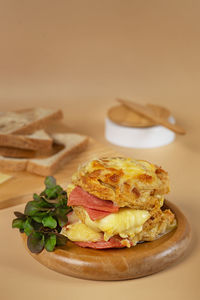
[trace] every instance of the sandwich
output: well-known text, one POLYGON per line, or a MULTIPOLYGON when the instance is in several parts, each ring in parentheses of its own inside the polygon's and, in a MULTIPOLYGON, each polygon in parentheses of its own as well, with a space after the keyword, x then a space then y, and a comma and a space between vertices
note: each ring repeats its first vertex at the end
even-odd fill
POLYGON ((68 222, 62 229, 61 234, 65 235, 67 238, 79 246, 97 249, 101 249, 131 247, 141 242, 152 241, 173 230, 177 224, 175 216, 171 210, 166 207, 164 202, 165 196, 169 191, 169 178, 167 172, 160 167, 146 161, 120 157, 106 157, 92 160, 79 167, 78 171, 72 176, 72 182, 67 186, 68 200, 68 206, 72 206, 72 210, 68 215, 68 222))

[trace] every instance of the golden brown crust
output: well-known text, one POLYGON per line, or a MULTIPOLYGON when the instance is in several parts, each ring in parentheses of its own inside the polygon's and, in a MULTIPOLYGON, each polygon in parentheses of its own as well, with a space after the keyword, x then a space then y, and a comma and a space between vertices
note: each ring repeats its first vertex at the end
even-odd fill
POLYGON ((36 152, 32 150, 22 149, 7 147, 5 146, 1 147, 0 145, 0 155, 5 156, 3 157, 13 158, 11 157, 16 158, 33 158, 36 154, 36 152))
POLYGON ((163 210, 159 209, 151 212, 151 218, 150 218, 145 222, 143 226, 143 230, 139 233, 132 239, 133 245, 134 245, 140 241, 152 241, 158 238, 162 235, 167 233, 174 229, 177 225, 176 218, 175 220, 175 215, 169 210, 171 209, 167 209, 163 210))
POLYGON ((28 159, 24 159, 6 158, 2 156, 0 156, 0 170, 13 171, 22 171, 26 170, 27 165, 28 161, 28 159))
POLYGON ((80 186, 86 191, 104 200, 111 200, 120 207, 129 207, 137 209, 145 209, 150 210, 162 206, 163 195, 169 192, 169 180, 167 172, 160 168, 146 161, 129 159, 125 158, 113 157, 115 158, 104 158, 93 160, 81 167, 78 171, 72 178, 73 184, 80 186))
POLYGON ((46 149, 50 150, 52 147, 53 139, 49 136, 43 131, 42 132, 48 137, 41 137, 37 136, 37 133, 39 133, 39 131, 36 131, 34 136, 28 135, 7 134, 4 134, 0 133, 0 146, 7 147, 22 149, 31 150, 35 150, 33 151, 46 149))
POLYGON ((61 166, 72 158, 79 153, 83 151, 87 147, 88 143, 88 138, 85 136, 81 136, 77 134, 54 134, 53 137, 57 143, 63 143, 65 147, 58 152, 49 157, 42 159, 30 159, 28 162, 27 166, 27 170, 28 172, 44 176, 46 176, 54 174, 61 166), (70 145, 68 140, 73 139, 74 137, 74 142, 70 145), (68 141, 64 141, 67 137, 68 141))
MULTIPOLYGON (((19 134, 28 134, 40 129, 44 129, 50 122, 61 119, 63 118, 63 114, 62 110, 52 110, 52 112, 42 118, 35 120, 13 131, 12 132, 12 133, 19 134)), ((23 114, 23 111, 26 113, 26 111, 31 111, 31 109, 27 109, 21 111, 23 114)))

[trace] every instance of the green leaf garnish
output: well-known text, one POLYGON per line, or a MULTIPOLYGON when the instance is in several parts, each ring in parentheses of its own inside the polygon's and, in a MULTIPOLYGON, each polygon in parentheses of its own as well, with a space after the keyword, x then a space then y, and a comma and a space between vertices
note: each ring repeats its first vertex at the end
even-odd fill
POLYGON ((32 216, 35 215, 38 211, 39 213, 40 209, 34 201, 31 201, 27 203, 25 209, 24 213, 26 213, 24 214, 28 216, 32 216))
POLYGON ((45 179, 45 185, 47 189, 52 188, 54 188, 56 185, 56 179, 52 176, 47 176, 45 179))
POLYGON ((56 243, 56 236, 55 234, 51 234, 47 239, 45 242, 45 249, 50 252, 52 252, 54 250, 56 243))
POLYGON ((33 199, 36 201, 40 201, 41 199, 41 198, 38 194, 34 193, 33 195, 33 199))
POLYGON ((17 218, 20 218, 25 220, 26 218, 26 217, 23 213, 15 211, 14 214, 17 218))
POLYGON ((67 224, 68 220, 67 215, 71 210, 71 208, 67 206, 67 193, 63 190, 61 186, 57 185, 54 177, 48 176, 45 180, 45 189, 39 194, 33 193, 33 199, 27 203, 25 207, 24 214, 20 212, 14 212, 16 218, 13 220, 12 225, 13 228, 18 228, 21 233, 25 233, 28 237, 27 241, 27 245, 31 252, 36 253, 41 252, 44 248, 48 251, 53 251, 56 246, 61 246, 65 245, 68 239, 64 236, 60 234, 62 227, 67 224))
POLYGON ((33 226, 31 224, 31 219, 29 218, 27 218, 23 225, 24 232, 25 232, 28 237, 34 230, 33 226))
POLYGON ((28 237, 27 241, 27 245, 29 249, 32 253, 39 253, 43 250, 44 246, 44 234, 38 232, 35 232, 31 233, 28 237))
POLYGON ((42 223, 43 217, 44 216, 34 216, 32 217, 34 221, 38 223, 42 223))
POLYGON ((48 217, 44 217, 42 220, 42 223, 44 227, 48 227, 52 229, 56 228, 57 224, 57 221, 51 216, 46 216, 48 217))
POLYGON ((24 225, 23 227, 24 221, 22 219, 18 218, 17 218, 13 220, 12 223, 12 228, 24 229, 24 225))
POLYGON ((57 192, 56 187, 52 188, 47 188, 45 191, 46 196, 50 199, 53 199, 57 197, 57 192))
POLYGON ((45 189, 45 193, 48 198, 49 199, 53 199, 57 198, 60 192, 62 192, 62 188, 59 186, 57 185, 51 188, 47 188, 45 189))
POLYGON ((61 228, 62 227, 66 225, 64 224, 66 224, 68 220, 67 216, 59 216, 61 215, 57 216, 58 222, 61 228))

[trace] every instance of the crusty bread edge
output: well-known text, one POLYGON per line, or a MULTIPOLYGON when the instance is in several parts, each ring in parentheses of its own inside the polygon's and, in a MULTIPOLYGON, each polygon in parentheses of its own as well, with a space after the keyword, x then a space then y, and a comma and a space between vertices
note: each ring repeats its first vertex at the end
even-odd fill
POLYGON ((6 147, 0 147, 0 156, 2 156, 8 158, 31 158, 35 157, 36 152, 32 150, 22 149, 6 147))
POLYGON ((25 170, 31 173, 43 176, 47 176, 52 174, 58 170, 60 166, 61 163, 65 163, 69 160, 71 159, 77 154, 83 151, 84 151, 87 146, 89 141, 89 137, 85 137, 85 139, 79 144, 67 151, 62 153, 54 163, 50 166, 46 166, 40 165, 34 162, 29 159, 23 159, 5 158, 1 156, 0 157, 0 170, 14 171, 25 171, 25 170))
POLYGON ((32 122, 23 126, 23 127, 16 130, 11 133, 23 134, 26 134, 31 133, 37 130, 45 128, 48 124, 49 122, 63 118, 63 114, 62 110, 58 110, 54 112, 53 112, 49 115, 45 117, 38 120, 32 122))
POLYGON ((37 174, 42 176, 46 176, 51 175, 56 172, 59 168, 61 164, 65 163, 75 156, 76 154, 82 152, 87 146, 90 138, 86 137, 85 138, 82 142, 75 146, 65 152, 64 153, 64 149, 62 150, 63 152, 53 164, 49 166, 40 165, 37 163, 33 161, 29 160, 27 165, 27 169, 26 170, 31 173, 37 174))
POLYGON ((15 172, 21 171, 25 171, 26 169, 28 160, 26 159, 12 159, 14 158, 9 159, 2 157, 0 157, 0 168, 1 170, 12 171, 17 171, 15 172))
POLYGON ((50 149, 51 149, 53 142, 53 138, 52 140, 49 136, 49 140, 45 139, 36 138, 32 138, 28 136, 19 135, 11 134, 1 134, 0 132, 0 146, 4 146, 8 147, 15 148, 30 150, 40 150, 44 148, 49 150, 50 149))

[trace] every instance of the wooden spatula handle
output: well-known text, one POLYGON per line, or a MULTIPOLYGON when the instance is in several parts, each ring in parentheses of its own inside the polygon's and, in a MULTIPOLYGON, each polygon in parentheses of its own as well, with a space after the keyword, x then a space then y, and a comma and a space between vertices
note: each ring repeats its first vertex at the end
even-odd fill
POLYGON ((165 119, 159 116, 155 115, 155 113, 147 106, 142 105, 134 102, 132 101, 121 99, 117 99, 118 102, 124 105, 130 109, 136 112, 146 118, 171 130, 179 134, 184 134, 186 133, 184 129, 177 125, 169 122, 165 119))

